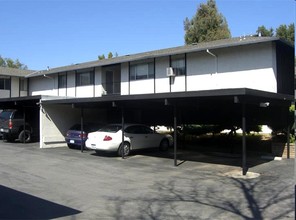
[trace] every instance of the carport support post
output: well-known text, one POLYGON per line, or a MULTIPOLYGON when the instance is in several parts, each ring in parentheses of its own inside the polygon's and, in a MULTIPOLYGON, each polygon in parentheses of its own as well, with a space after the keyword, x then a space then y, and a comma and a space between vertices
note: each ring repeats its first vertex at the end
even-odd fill
POLYGON ((83 142, 83 129, 84 131, 83 127, 83 123, 84 119, 83 121, 84 114, 84 110, 82 106, 81 109, 81 131, 80 135, 81 139, 81 147, 80 145, 81 149, 81 152, 83 152, 83 147, 84 149, 83 142))
POLYGON ((23 131, 24 129, 23 143, 27 142, 26 141, 26 119, 25 108, 23 108, 23 115, 24 121, 23 128, 24 126, 23 131))
POLYGON ((246 160, 246 115, 245 117, 246 111, 246 106, 244 102, 242 105, 242 129, 243 133, 242 138, 242 171, 243 175, 246 175, 247 171, 246 160))
POLYGON ((175 103, 174 106, 174 166, 177 166, 177 107, 175 103))
POLYGON ((121 149, 122 153, 121 151, 122 155, 122 159, 124 159, 124 122, 125 124, 124 119, 124 107, 122 107, 122 112, 121 110, 122 114, 122 142, 121 147, 122 145, 121 149))
POLYGON ((288 124, 287 129, 287 159, 290 159, 290 127, 288 124))

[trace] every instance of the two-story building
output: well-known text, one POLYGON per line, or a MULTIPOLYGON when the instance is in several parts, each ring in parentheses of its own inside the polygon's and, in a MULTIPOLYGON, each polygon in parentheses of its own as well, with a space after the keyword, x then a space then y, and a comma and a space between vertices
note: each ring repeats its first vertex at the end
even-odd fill
POLYGON ((28 96, 28 82, 27 84, 28 79, 25 78, 25 76, 31 73, 33 73, 33 71, 27 70, 14 69, 14 68, 1 67, 0 70, 0 98, 6 98, 21 97, 28 96))
MULTIPOLYGON (((34 100, 39 99, 38 104, 40 108, 40 147, 56 146, 61 142, 67 129, 73 124, 81 120, 88 121, 99 121, 105 123, 121 121, 123 115, 127 121, 154 124, 207 123, 218 123, 241 124, 243 119, 246 115, 248 123, 281 124, 287 124, 286 117, 286 111, 294 99, 294 47, 281 39, 274 37, 247 37, 245 38, 235 38, 159 50, 71 65, 34 72, 26 75, 28 92, 28 96, 34 100), (260 108, 260 106, 268 106, 268 108, 260 108)), ((22 100, 22 88, 10 93, 10 97, 14 97, 14 92, 19 93, 19 99, 12 99, 10 103, 22 100)), ((1 105, 9 104, 9 100, 0 100, 1 105)))

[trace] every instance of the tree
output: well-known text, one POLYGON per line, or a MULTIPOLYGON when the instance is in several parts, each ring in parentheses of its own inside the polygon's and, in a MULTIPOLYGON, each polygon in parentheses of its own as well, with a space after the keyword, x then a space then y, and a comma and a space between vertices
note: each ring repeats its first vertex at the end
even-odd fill
POLYGON ((108 59, 113 58, 113 53, 111 52, 109 52, 108 57, 108 59))
POLYGON ((104 60, 105 59, 105 55, 103 54, 101 55, 99 55, 98 58, 100 60, 104 60))
MULTIPOLYGON (((110 59, 114 57, 118 57, 118 53, 116 51, 115 56, 114 56, 112 52, 109 52, 107 57, 109 58, 107 59, 110 59)), ((101 55, 99 55, 98 58, 99 60, 103 60, 106 59, 105 55, 103 54, 101 55)))
POLYGON ((288 41, 289 42, 294 45, 295 36, 294 32, 295 34, 295 28, 294 23, 293 23, 288 26, 284 24, 279 26, 276 30, 276 36, 280 38, 282 38, 288 41))
POLYGON ((295 28, 294 23, 292 23, 289 25, 283 24, 276 28, 276 34, 274 34, 274 32, 273 28, 270 28, 269 30, 263 25, 258 27, 257 32, 256 30, 257 34, 263 37, 271 37, 275 35, 275 36, 286 40, 292 44, 293 45, 294 45, 295 35, 295 28))
POLYGON ((224 16, 220 13, 218 11, 215 0, 208 0, 206 4, 200 4, 195 15, 192 19, 185 18, 184 22, 185 36, 185 42, 188 46, 188 44, 204 42, 222 39, 230 38, 231 34, 226 20, 224 16))
POLYGON ((10 58, 2 58, 0 55, 0 67, 7 67, 11 68, 24 69, 24 70, 28 69, 28 67, 20 62, 18 59, 14 60, 10 58))
POLYGON ((256 32, 259 36, 266 37, 272 37, 274 35, 274 31, 273 28, 270 28, 269 30, 263 25, 261 26, 259 26, 256 32))

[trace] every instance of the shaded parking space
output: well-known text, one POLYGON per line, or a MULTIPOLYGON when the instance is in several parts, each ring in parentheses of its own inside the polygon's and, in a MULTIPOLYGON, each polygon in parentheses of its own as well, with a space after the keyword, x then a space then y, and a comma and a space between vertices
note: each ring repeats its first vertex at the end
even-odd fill
POLYGON ((221 163, 206 163, 200 158, 207 158, 207 154, 200 154, 199 158, 190 158, 177 167, 172 166, 171 153, 159 153, 151 150, 138 152, 123 160, 119 157, 96 154, 92 151, 70 150, 66 147, 47 149, 39 149, 37 144, 0 143, 1 152, 0 159, 0 185, 24 194, 42 199, 73 211, 68 213, 61 219, 109 219, 261 219, 294 219, 294 192, 293 173, 294 161, 286 159, 281 161, 267 161, 263 163, 255 164, 250 168, 250 172, 259 173, 257 178, 246 179, 234 178, 228 175, 231 172, 240 171, 240 167, 221 163))
MULTIPOLYGON (((290 95, 277 94, 249 89, 224 89, 220 90, 198 91, 171 93, 121 96, 108 96, 92 98, 84 98, 61 100, 47 100, 43 102, 43 108, 46 113, 48 107, 54 109, 58 107, 67 108, 80 112, 80 117, 75 117, 82 122, 87 120, 86 115, 103 115, 101 114, 85 114, 85 110, 99 111, 104 112, 104 123, 112 123, 116 122, 121 124, 128 123, 138 123, 153 126, 163 125, 172 127, 174 131, 176 131, 178 127, 190 124, 217 125, 224 127, 240 127, 243 131, 240 144, 241 148, 240 152, 241 157, 242 171, 245 175, 248 169, 248 157, 247 152, 249 147, 246 141, 246 133, 250 127, 264 124, 290 130, 289 106, 294 98, 290 95)), ((177 165, 179 147, 177 131, 173 132, 174 140, 174 165, 177 165)), ((55 124, 57 130, 64 130, 65 120, 64 119, 55 124)), ((44 139, 54 140, 57 136, 50 136, 44 139)), ((50 123, 55 122, 54 117, 50 123)), ((47 126, 48 130, 51 127, 47 126)))
POLYGON ((4 186, 0 186, 0 202, 1 206, 0 211, 0 219, 49 219, 58 218, 71 215, 75 215, 80 213, 80 211, 42 199, 4 186))

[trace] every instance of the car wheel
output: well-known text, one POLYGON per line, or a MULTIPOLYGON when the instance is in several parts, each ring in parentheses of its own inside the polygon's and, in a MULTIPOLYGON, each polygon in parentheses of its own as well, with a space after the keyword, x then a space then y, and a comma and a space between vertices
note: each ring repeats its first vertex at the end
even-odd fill
POLYGON ((159 147, 160 151, 167 151, 169 148, 169 141, 167 139, 163 139, 161 142, 159 147))
POLYGON ((71 144, 67 144, 67 145, 69 149, 73 149, 74 147, 75 146, 71 144))
POLYGON ((23 130, 19 133, 18 140, 23 143, 27 143, 31 141, 31 132, 28 130, 23 130))
POLYGON ((117 152, 119 156, 122 156, 122 151, 123 151, 123 157, 124 156, 128 156, 130 153, 130 144, 128 142, 124 142, 123 149, 123 150, 122 149, 122 144, 120 145, 117 152))

